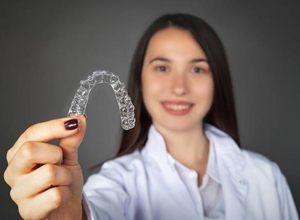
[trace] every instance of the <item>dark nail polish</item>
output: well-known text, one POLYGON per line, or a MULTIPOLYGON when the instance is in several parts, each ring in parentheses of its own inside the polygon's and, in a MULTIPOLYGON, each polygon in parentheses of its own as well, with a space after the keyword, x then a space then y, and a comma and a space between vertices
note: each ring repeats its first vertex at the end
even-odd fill
POLYGON ((68 130, 73 130, 77 128, 78 126, 78 120, 76 119, 71 119, 65 122, 64 123, 65 129, 68 130))

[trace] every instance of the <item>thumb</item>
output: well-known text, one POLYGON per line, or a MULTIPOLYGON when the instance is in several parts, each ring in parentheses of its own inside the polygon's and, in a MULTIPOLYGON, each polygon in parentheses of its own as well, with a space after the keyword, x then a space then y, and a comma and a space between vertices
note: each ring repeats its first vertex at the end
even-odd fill
POLYGON ((78 149, 84 137, 86 130, 87 124, 86 117, 82 115, 80 115, 73 117, 78 120, 78 131, 74 134, 65 138, 60 139, 59 144, 63 151, 63 164, 71 166, 79 164, 78 159, 78 149))

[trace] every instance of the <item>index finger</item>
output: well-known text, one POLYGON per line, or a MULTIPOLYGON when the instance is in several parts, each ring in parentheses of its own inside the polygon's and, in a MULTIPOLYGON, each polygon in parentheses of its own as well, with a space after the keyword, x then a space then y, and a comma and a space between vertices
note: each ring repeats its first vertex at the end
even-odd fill
POLYGON ((69 130, 65 129, 64 124, 67 121, 71 119, 77 119, 79 124, 80 120, 75 116, 71 116, 73 117, 66 117, 58 119, 55 119, 47 121, 34 124, 27 128, 20 136, 17 140, 13 147, 7 152, 7 162, 9 163, 13 157, 20 147, 21 146, 26 142, 30 141, 45 142, 55 139, 63 138, 74 134, 78 131, 79 126, 73 130, 69 130))

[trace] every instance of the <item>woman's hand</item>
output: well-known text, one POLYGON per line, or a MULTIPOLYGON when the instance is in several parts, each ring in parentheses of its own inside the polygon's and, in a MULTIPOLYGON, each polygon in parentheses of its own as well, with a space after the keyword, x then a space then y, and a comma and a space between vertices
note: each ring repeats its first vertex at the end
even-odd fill
POLYGON ((65 128, 65 122, 71 119, 70 117, 48 121, 32 125, 21 135, 13 146, 7 151, 7 159, 8 165, 4 175, 5 182, 11 187, 10 195, 12 199, 18 206, 20 215, 25 219, 81 219, 82 213, 82 207, 81 203, 83 183, 83 177, 80 165, 78 161, 78 148, 84 136, 86 128, 86 120, 84 116, 72 117, 78 120, 80 126, 76 127, 76 120, 71 123, 71 131, 65 128), (58 146, 46 143, 54 139, 60 139, 58 146))

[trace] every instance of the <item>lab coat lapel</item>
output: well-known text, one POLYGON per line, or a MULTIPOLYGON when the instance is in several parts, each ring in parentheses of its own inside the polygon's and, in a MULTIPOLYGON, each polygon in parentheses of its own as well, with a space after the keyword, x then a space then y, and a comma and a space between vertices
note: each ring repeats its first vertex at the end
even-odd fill
POLYGON ((232 220, 240 220, 246 218, 245 214, 246 210, 246 200, 248 189, 248 184, 243 175, 242 171, 244 164, 244 162, 241 151, 235 142, 225 133, 213 126, 206 124, 206 128, 205 130, 207 136, 214 146, 216 150, 217 163, 220 176, 221 183, 223 188, 225 209, 225 219, 232 220))
POLYGON ((220 178, 222 183, 224 196, 224 201, 226 213, 225 214, 226 218, 224 219, 237 220, 245 219, 246 204, 246 200, 248 188, 248 186, 246 182, 239 172, 237 171, 228 170, 228 167, 226 167, 226 164, 221 165, 222 163, 219 164, 224 167, 220 167, 221 171, 220 178))

